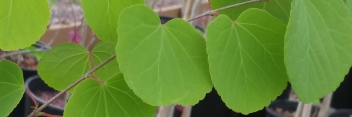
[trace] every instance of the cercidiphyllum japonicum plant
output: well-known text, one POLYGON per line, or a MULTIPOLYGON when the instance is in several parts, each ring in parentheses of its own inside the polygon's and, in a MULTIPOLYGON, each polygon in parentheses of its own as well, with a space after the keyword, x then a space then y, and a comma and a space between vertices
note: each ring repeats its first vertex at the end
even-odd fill
MULTIPOLYGON (((282 93, 289 80, 300 101, 307 103, 312 102, 334 91, 347 73, 352 64, 352 20, 349 12, 352 8, 349 0, 347 5, 341 0, 272 0, 268 1, 258 0, 210 0, 210 4, 213 10, 200 16, 219 14, 206 28, 206 40, 186 21, 176 18, 163 25, 160 24, 159 16, 141 0, 81 0, 84 16, 88 24, 101 42, 97 44, 91 52, 76 43, 65 43, 54 47, 43 56, 38 66, 39 75, 50 86, 63 92, 69 91, 73 94, 65 108, 64 117, 84 116, 115 117, 152 117, 155 113, 156 106, 175 104, 188 105, 197 104, 214 86, 224 102, 230 109, 244 114, 248 114, 260 110, 282 93)), ((0 45, 0 49, 7 51, 21 49, 31 45, 43 35, 50 19, 49 6, 47 0, 24 1, 0 0, 0 45)), ((0 117, 7 116, 17 104, 25 90, 20 69, 17 65, 3 59, 0 63, 0 72, 2 76, 0 80, 0 106, 0 117)), ((46 104, 34 110, 30 117, 33 117, 52 101, 48 101, 46 104)))

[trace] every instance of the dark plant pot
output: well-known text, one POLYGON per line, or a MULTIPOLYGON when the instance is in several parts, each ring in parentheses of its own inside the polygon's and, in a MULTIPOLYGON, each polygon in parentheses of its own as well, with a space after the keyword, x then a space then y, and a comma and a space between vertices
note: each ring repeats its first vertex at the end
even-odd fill
POLYGON ((328 117, 351 117, 352 113, 352 109, 339 109, 329 115, 328 117))
MULTIPOLYGON (((47 85, 38 75, 35 76, 31 77, 25 82, 25 86, 29 89, 30 93, 32 94, 34 98, 39 104, 39 106, 43 105, 45 102, 45 101, 41 99, 37 96, 36 96, 34 92, 37 91, 57 91, 47 85)), ((61 115, 62 117, 64 110, 65 109, 58 106, 51 104, 41 111, 43 112, 54 115, 61 115)), ((26 92, 25 101, 25 116, 29 115, 33 110, 31 107, 32 106, 34 106, 34 104, 33 102, 27 93, 26 92)))
MULTIPOLYGON (((285 99, 283 100, 277 100, 272 102, 269 106, 265 108, 267 112, 267 116, 265 117, 286 117, 281 114, 275 111, 275 109, 279 109, 278 108, 283 112, 287 111, 287 112, 291 113, 296 111, 298 105, 298 101, 292 101, 285 99)), ((311 113, 311 117, 316 117, 318 113, 319 110, 317 106, 312 106, 311 113)))

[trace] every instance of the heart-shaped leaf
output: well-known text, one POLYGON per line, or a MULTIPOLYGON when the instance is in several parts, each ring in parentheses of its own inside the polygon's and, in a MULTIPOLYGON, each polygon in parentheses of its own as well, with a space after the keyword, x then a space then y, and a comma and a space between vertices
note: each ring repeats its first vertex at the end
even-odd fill
POLYGON ((348 10, 342 0, 296 0, 293 2, 290 19, 285 37, 285 62, 292 87, 295 91, 302 102, 308 103, 318 99, 334 91, 340 84, 349 70, 352 64, 352 32, 351 34, 352 26, 352 21, 348 13, 348 10))
POLYGON ((22 72, 19 66, 18 65, 7 60, 1 60, 0 63, 0 75, 1 73, 0 82, 0 116, 2 117, 6 117, 10 114, 20 101, 25 91, 24 82, 22 72))
POLYGON ((260 9, 252 8, 243 12, 236 21, 232 21, 227 15, 219 15, 207 28, 207 52, 209 56, 209 67, 214 86, 221 98, 227 106, 235 111, 247 114, 261 109, 265 106, 269 105, 271 101, 276 99, 286 87, 288 78, 287 77, 284 64, 284 44, 285 24, 267 12, 260 9))
MULTIPOLYGON (((37 71, 38 69, 38 73, 45 82, 46 83, 50 86, 57 90, 62 90, 79 78, 84 74, 90 69, 89 58, 89 52, 83 47, 75 43, 65 43, 54 47, 46 53, 40 61, 39 60, 37 71)), ((71 93, 74 90, 70 90, 71 93)))
POLYGON ((48 2, 45 0, 35 0, 31 1, 25 0, 21 1, 15 0, 0 0, 0 49, 6 51, 22 49, 29 46, 39 40, 40 38, 45 32, 49 23, 50 17, 50 11, 48 2))
POLYGON ((109 79, 104 84, 100 84, 92 79, 88 79, 82 82, 76 87, 74 92, 67 105, 64 112, 64 117, 152 117, 156 111, 156 107, 151 106, 145 103, 134 94, 128 87, 125 82, 122 74, 120 73, 109 79))
MULTIPOLYGON (((94 48, 91 56, 88 51, 82 46, 78 44, 74 43, 65 43, 54 47, 44 55, 44 57, 39 61, 38 68, 38 72, 42 79, 50 86, 58 90, 62 90, 82 76, 90 69, 94 66, 100 64, 108 58, 115 54, 115 47, 116 43, 99 42, 94 48), (91 64, 91 58, 93 58, 94 65, 91 64)), ((99 80, 105 81, 120 72, 116 60, 115 60, 108 63, 94 73, 99 80)), ((68 91, 72 92, 73 90, 68 91)))
MULTIPOLYGON (((218 12, 221 14, 225 14, 229 16, 232 20, 236 20, 241 13, 246 10, 250 8, 260 8, 265 10, 269 12, 269 13, 283 21, 287 24, 290 14, 291 4, 293 0, 267 0, 264 2, 265 0, 262 0, 262 2, 248 4, 241 6, 228 9, 218 12)), ((227 6, 233 4, 249 1, 250 0, 210 0, 211 5, 212 9, 215 9, 227 6)))
POLYGON ((117 32, 117 21, 119 20, 119 16, 122 10, 132 5, 139 4, 144 4, 144 0, 81 0, 82 8, 84 11, 84 16, 87 22, 92 29, 94 33, 100 39, 104 41, 114 42, 117 41, 117 35, 116 30, 117 32))
POLYGON ((120 16, 118 31, 119 39, 116 48, 118 63, 128 85, 135 93, 139 97, 144 101, 152 105, 168 105, 173 104, 192 105, 198 103, 199 100, 203 99, 206 93, 211 91, 212 86, 209 73, 208 66, 205 39, 187 22, 177 18, 170 21, 163 25, 160 24, 160 20, 157 14, 152 9, 145 5, 135 5, 125 9, 120 16))

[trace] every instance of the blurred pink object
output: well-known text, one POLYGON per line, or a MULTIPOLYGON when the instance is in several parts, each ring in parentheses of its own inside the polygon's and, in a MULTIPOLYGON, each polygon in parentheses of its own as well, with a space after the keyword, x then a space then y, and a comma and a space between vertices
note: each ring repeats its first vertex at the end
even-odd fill
POLYGON ((184 107, 180 105, 176 105, 176 107, 179 111, 183 111, 184 107))
POLYGON ((80 43, 81 39, 81 35, 79 31, 80 30, 76 31, 73 29, 69 32, 69 37, 68 41, 71 42, 76 43, 80 43))

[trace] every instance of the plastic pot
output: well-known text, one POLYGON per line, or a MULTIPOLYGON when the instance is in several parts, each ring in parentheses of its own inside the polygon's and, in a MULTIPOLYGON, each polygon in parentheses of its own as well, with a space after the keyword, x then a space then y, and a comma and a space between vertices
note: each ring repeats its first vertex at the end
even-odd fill
MULTIPOLYGON (((37 96, 34 92, 39 91, 51 91, 49 92, 55 91, 57 91, 50 87, 42 80, 41 79, 38 75, 31 77, 25 82, 25 86, 27 87, 34 98, 39 104, 39 106, 43 105, 45 102, 45 101, 37 96)), ((51 104, 41 111, 43 112, 54 115, 61 115, 62 117, 64 110, 65 109, 56 105, 51 104)), ((28 94, 26 92, 25 101, 25 116, 29 115, 29 114, 34 110, 30 107, 35 105, 28 94)))
POLYGON ((352 117, 352 109, 339 109, 329 115, 328 117, 352 117))

